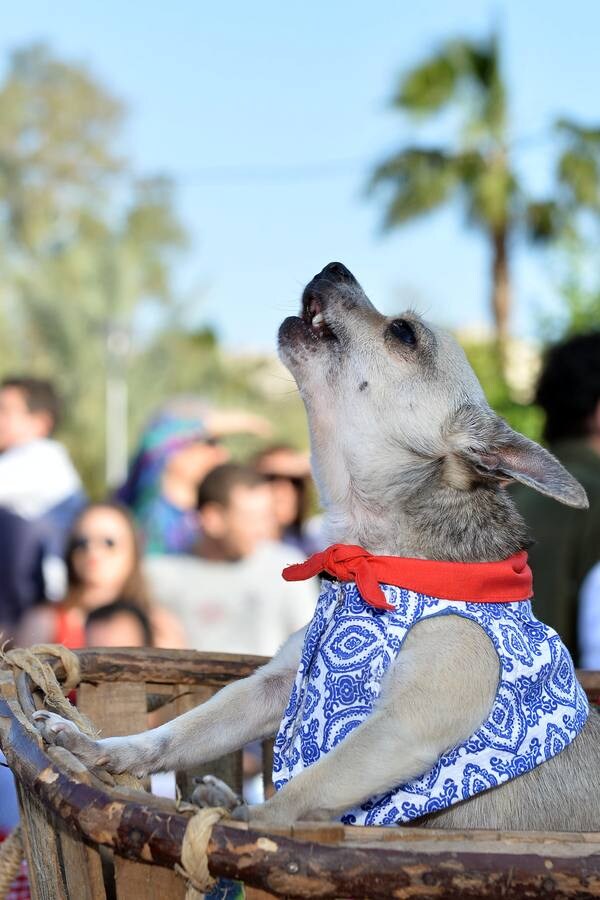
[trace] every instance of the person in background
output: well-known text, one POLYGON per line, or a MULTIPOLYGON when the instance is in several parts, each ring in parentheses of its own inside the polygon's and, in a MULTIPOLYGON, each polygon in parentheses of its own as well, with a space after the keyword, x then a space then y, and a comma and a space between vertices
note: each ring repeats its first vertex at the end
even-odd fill
POLYGON ((151 623, 149 617, 139 605, 125 599, 115 601, 93 609, 87 616, 85 623, 86 647, 144 647, 153 646, 154 641, 151 623))
POLYGON ((117 504, 108 502, 89 505, 75 522, 68 541, 66 557, 68 585, 63 601, 38 605, 28 612, 16 634, 16 643, 21 646, 47 642, 63 644, 73 650, 86 646, 85 623, 88 616, 94 609, 124 599, 136 604, 151 620, 155 646, 179 648, 185 643, 181 626, 173 614, 153 605, 140 567, 140 551, 134 524, 127 510, 117 504))
POLYGON ((584 669, 600 671, 600 564, 598 562, 590 571, 585 578, 580 593, 578 630, 580 655, 579 662, 580 667, 584 669))
POLYGON ((46 539, 46 530, 39 522, 27 520, 10 511, 0 507, 0 640, 12 638, 24 613, 48 593, 44 573, 46 539))
POLYGON ((0 628, 7 635, 13 633, 23 613, 42 598, 54 599, 65 590, 65 574, 62 559, 67 534, 74 519, 87 502, 79 477, 64 446, 52 438, 60 418, 60 401, 52 384, 45 380, 23 376, 5 378, 0 385, 0 628))
POLYGON ((197 506, 201 537, 192 555, 152 557, 145 561, 145 572, 157 599, 176 613, 183 622, 190 647, 204 651, 272 655, 291 633, 307 624, 313 614, 317 594, 315 586, 309 583, 286 584, 280 574, 284 567, 303 558, 296 551, 273 540, 277 532, 270 484, 250 467, 226 463, 214 469, 198 487, 197 506))
POLYGON ((600 331, 574 337, 551 348, 548 354, 538 383, 536 400, 546 414, 544 437, 550 450, 578 480, 586 490, 589 502, 589 510, 573 510, 520 485, 513 486, 513 494, 535 541, 530 550, 530 561, 534 577, 534 609, 538 617, 557 631, 567 646, 577 665, 580 657, 580 639, 578 635, 579 597, 584 579, 600 558, 600 331))
POLYGON ((269 425, 258 417, 243 412, 211 410, 193 399, 180 398, 155 415, 143 433, 126 481, 116 494, 117 498, 132 510, 142 537, 144 552, 148 554, 181 553, 190 552, 198 539, 198 519, 195 508, 197 485, 209 471, 229 458, 229 453, 219 442, 225 435, 242 431, 267 432, 269 425))
POLYGON ((269 481, 272 492, 279 539, 283 542, 297 548, 306 557, 325 548, 326 543, 321 531, 321 517, 308 518, 312 480, 308 454, 300 452, 288 445, 281 444, 264 448, 254 459, 254 468, 269 481))

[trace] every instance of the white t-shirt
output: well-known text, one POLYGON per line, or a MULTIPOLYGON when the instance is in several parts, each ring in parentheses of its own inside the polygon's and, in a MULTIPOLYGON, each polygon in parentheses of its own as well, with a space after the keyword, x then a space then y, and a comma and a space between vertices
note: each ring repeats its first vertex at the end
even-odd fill
POLYGON ((40 438, 12 448, 0 454, 0 505, 26 519, 36 518, 43 515, 49 510, 82 489, 81 482, 65 447, 54 439, 40 438))
POLYGON ((597 563, 588 573, 582 585, 579 600, 578 636, 580 653, 580 666, 585 669, 600 670, 600 563, 597 563))
POLYGON ((154 599, 177 615, 182 622, 190 648, 203 651, 273 655, 291 634, 308 623, 312 617, 318 595, 318 586, 315 580, 309 582, 285 583, 280 573, 286 565, 304 561, 294 549, 279 543, 264 543, 252 556, 237 562, 214 562, 191 555, 149 556, 144 563, 144 568, 154 599))

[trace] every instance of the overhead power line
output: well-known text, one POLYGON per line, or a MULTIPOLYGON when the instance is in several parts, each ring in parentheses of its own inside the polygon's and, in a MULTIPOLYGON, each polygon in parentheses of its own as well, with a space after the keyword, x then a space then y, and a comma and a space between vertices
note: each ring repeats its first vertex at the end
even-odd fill
MULTIPOLYGON (((367 173, 376 166, 379 159, 354 157, 342 159, 301 163, 214 164, 198 167, 193 169, 171 172, 170 177, 179 182, 209 187, 240 186, 247 184, 290 184, 314 180, 367 173)), ((509 149, 515 153, 525 152, 532 146, 538 145, 549 138, 549 131, 539 132, 515 138, 509 144, 509 149)), ((385 156, 383 152, 380 157, 385 156)))
POLYGON ((372 164, 371 160, 356 158, 309 163, 273 164, 222 164, 205 166, 185 172, 175 173, 177 180, 208 185, 206 186, 260 182, 293 182, 351 174, 372 164))
MULTIPOLYGON (((321 162, 299 163, 242 163, 207 165, 185 171, 172 173, 177 181, 206 185, 208 187, 216 186, 249 184, 261 182, 290 183, 355 174, 359 172, 367 172, 377 164, 376 160, 363 157, 326 160, 321 162)), ((509 146, 512 151, 517 153, 548 139, 548 131, 541 131, 534 134, 524 135, 511 141, 509 146)))

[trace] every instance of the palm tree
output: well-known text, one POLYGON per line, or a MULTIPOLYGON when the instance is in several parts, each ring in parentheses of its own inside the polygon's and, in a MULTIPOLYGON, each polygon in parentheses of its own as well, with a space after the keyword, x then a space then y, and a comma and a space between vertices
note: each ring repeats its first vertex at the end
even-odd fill
POLYGON ((528 203, 510 162, 506 87, 502 75, 497 37, 479 42, 464 40, 451 40, 402 77, 393 101, 395 107, 422 120, 448 109, 459 110, 458 135, 451 146, 409 146, 377 166, 371 178, 371 187, 388 187, 388 196, 384 224, 388 230, 427 213, 458 196, 466 208, 467 220, 485 235, 491 251, 491 304, 500 356, 503 360, 508 334, 511 303, 510 252, 513 238, 519 231, 537 239, 550 237, 554 228, 554 205, 547 203, 528 203))
POLYGON ((600 284, 598 276, 597 249, 600 236, 600 128, 587 126, 568 119, 561 119, 556 124, 555 129, 560 149, 555 172, 556 183, 554 204, 548 204, 554 230, 559 230, 564 264, 561 273, 561 294, 564 301, 561 315, 552 325, 567 334, 581 333, 600 327, 600 284))
POLYGON ((600 217, 600 128, 584 126, 570 119, 563 119, 557 121, 555 128, 562 146, 556 170, 557 188, 557 208, 561 213, 563 225, 573 237, 583 238, 582 232, 591 224, 598 225, 600 217))

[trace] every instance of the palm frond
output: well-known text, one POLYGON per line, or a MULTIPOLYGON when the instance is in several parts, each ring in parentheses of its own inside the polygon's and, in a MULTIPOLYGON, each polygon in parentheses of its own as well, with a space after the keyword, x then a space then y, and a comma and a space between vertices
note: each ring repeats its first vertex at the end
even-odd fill
POLYGON ((559 159, 558 168, 558 179, 562 186, 567 189, 575 205, 598 208, 600 197, 600 159, 597 152, 591 152, 580 146, 566 149, 559 159))
POLYGON ((524 213, 524 225, 528 238, 535 243, 542 243, 554 239, 561 231, 563 227, 563 216, 558 203, 554 200, 529 201, 525 206, 524 213))
POLYGON ((405 111, 423 115, 435 113, 450 103, 465 99, 470 111, 467 118, 471 125, 474 121, 497 131, 503 126, 506 114, 506 96, 500 68, 500 57, 497 39, 494 34, 490 39, 476 42, 465 39, 448 41, 437 51, 411 70, 402 78, 392 102, 405 111))
POLYGON ((425 114, 436 112, 448 103, 453 97, 461 74, 456 65, 453 53, 449 52, 449 48, 445 48, 414 68, 403 78, 393 99, 393 104, 409 112, 425 114))
POLYGON ((563 203, 575 214, 577 207, 595 210, 600 210, 600 128, 589 127, 569 119, 562 119, 557 121, 555 128, 563 140, 564 148, 558 160, 557 169, 557 180, 563 194, 563 203))
POLYGON ((372 177, 371 187, 386 185, 390 187, 392 191, 384 217, 384 227, 389 228, 416 216, 425 214, 443 203, 457 186, 460 179, 455 157, 438 149, 409 148, 379 164, 372 177))
POLYGON ((556 121, 555 127, 558 132, 577 140, 582 143, 593 145, 600 145, 600 128, 583 126, 571 119, 561 118, 556 121))

